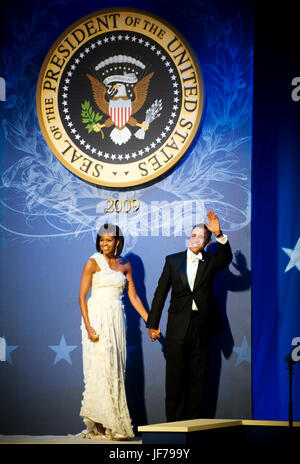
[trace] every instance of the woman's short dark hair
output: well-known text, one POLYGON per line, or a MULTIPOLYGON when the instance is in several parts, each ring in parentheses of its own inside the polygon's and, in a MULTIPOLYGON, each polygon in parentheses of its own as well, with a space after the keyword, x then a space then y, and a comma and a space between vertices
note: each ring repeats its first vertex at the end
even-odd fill
POLYGON ((102 225, 99 230, 97 234, 96 241, 96 248, 98 252, 101 252, 100 245, 100 240, 101 236, 108 234, 111 234, 115 239, 119 241, 119 243, 117 246, 116 251, 116 255, 120 255, 123 249, 124 245, 124 238, 121 229, 116 225, 106 223, 106 224, 102 225))

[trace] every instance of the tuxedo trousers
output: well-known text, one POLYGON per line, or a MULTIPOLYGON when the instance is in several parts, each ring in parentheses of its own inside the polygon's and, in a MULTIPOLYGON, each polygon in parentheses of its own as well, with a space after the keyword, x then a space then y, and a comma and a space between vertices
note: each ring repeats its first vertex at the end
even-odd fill
POLYGON ((165 389, 166 393, 165 402, 167 422, 169 422, 200 418, 203 417, 204 396, 207 372, 210 338, 206 327, 198 311, 192 311, 190 322, 186 335, 183 340, 177 340, 167 337, 166 344, 166 378, 165 389))

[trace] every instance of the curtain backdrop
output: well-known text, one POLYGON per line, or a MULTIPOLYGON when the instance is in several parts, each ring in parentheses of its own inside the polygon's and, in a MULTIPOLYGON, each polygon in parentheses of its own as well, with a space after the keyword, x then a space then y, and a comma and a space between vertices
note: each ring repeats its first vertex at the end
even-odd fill
POLYGON ((300 220, 299 209, 300 187, 299 179, 300 171, 300 134, 299 130, 300 114, 300 93, 295 82, 300 82, 299 63, 296 32, 298 27, 296 20, 292 13, 292 2, 288 2, 283 9, 262 10, 258 5, 256 13, 256 33, 254 63, 254 111, 252 195, 252 262, 253 276, 252 299, 252 345, 253 409, 254 419, 289 420, 289 377, 287 359, 293 356, 298 363, 293 365, 292 387, 293 414, 294 420, 300 420, 300 403, 299 399, 300 381, 299 349, 300 335, 300 220))

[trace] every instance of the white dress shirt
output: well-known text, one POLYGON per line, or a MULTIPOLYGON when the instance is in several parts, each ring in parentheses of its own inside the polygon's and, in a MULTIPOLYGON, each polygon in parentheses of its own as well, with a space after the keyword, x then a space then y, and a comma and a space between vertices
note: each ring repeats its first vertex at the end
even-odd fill
MULTIPOLYGON (((193 253, 188 247, 187 252, 187 276, 188 280, 191 290, 193 290, 196 275, 198 267, 199 261, 203 261, 203 257, 201 251, 197 254, 193 253)), ((223 236, 218 239, 217 237, 216 240, 222 244, 225 244, 227 241, 227 236, 223 234, 223 236)), ((192 310, 196 310, 197 311, 198 309, 194 300, 193 301, 192 306, 192 310)))

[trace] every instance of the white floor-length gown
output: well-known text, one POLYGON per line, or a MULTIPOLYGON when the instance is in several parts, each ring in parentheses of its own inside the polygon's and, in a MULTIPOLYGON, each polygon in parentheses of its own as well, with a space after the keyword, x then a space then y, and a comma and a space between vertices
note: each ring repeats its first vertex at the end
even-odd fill
POLYGON ((87 428, 79 436, 86 438, 100 438, 95 423, 101 423, 106 429, 107 438, 115 439, 128 438, 134 436, 127 404, 125 389, 126 343, 126 337, 122 299, 126 278, 122 272, 112 270, 101 253, 96 253, 90 258, 94 258, 101 270, 93 274, 91 289, 91 295, 87 302, 89 320, 91 325, 99 335, 99 341, 91 342, 88 338, 83 319, 81 324, 84 383, 85 385, 80 413, 87 428))

